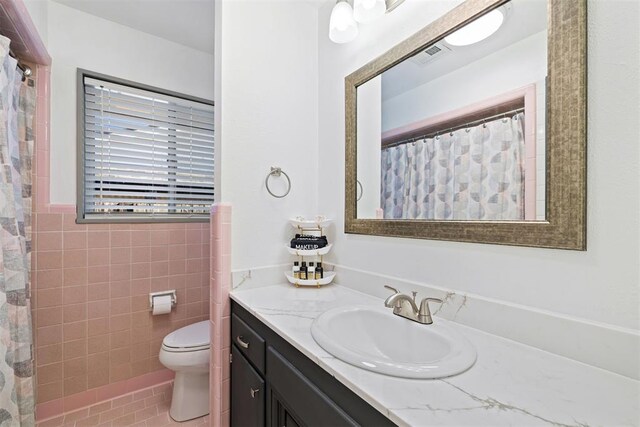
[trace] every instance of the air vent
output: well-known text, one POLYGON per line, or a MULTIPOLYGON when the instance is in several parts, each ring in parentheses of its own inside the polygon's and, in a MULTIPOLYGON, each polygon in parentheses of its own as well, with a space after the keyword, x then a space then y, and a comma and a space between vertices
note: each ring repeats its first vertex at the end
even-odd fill
POLYGON ((424 53, 428 54, 429 56, 433 56, 439 52, 443 51, 442 50, 441 48, 436 45, 433 45, 425 50, 424 53))
POLYGON ((452 49, 441 43, 437 43, 428 47, 411 58, 411 61, 419 65, 425 65, 440 57, 452 49))

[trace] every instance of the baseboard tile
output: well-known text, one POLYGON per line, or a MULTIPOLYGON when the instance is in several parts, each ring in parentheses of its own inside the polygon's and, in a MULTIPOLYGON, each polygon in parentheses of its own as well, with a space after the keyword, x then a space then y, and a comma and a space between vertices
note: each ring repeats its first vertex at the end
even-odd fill
POLYGON ((125 380, 95 388, 61 398, 36 404, 36 419, 37 423, 54 418, 56 418, 64 414, 77 411, 130 393, 134 393, 147 388, 154 387, 164 383, 172 381, 174 377, 174 372, 167 369, 160 370, 125 380))

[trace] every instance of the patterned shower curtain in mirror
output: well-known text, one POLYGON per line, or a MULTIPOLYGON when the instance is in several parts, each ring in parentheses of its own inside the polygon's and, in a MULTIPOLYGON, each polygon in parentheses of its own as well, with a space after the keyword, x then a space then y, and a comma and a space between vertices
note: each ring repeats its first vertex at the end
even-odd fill
POLYGON ((30 309, 30 286, 32 158, 34 140, 32 132, 35 103, 35 89, 22 83, 22 74, 17 67, 17 61, 9 55, 10 39, 0 36, 0 139, 0 343, 0 426, 34 426, 34 400, 31 314, 30 309))
POLYGON ((381 159, 381 205, 386 219, 489 220, 524 220, 524 114, 520 113, 509 118, 499 119, 439 136, 383 149, 381 159))

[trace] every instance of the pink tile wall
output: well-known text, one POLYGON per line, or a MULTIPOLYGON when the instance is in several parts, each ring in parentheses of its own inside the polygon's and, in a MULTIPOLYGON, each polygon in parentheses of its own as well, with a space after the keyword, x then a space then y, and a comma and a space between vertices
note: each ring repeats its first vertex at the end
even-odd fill
POLYGON ((170 417, 169 412, 172 394, 172 382, 166 382, 161 384, 131 392, 103 402, 95 404, 69 412, 62 415, 38 422, 36 427, 50 427, 73 426, 77 427, 94 426, 125 427, 129 426, 142 427, 183 426, 198 426, 203 427, 208 425, 209 420, 207 415, 185 423, 173 421, 170 417))
POLYGON ((225 427, 230 425, 230 374, 229 369, 230 339, 230 304, 229 295, 231 279, 231 204, 220 203, 213 206, 211 217, 211 237, 210 244, 212 257, 211 270, 210 312, 211 316, 211 341, 210 390, 210 418, 212 425, 225 427))
POLYGON ((209 223, 145 224, 76 224, 74 205, 50 205, 49 200, 49 67, 37 67, 36 147, 33 162, 35 204, 33 217, 32 298, 36 360, 37 417, 41 419, 82 407, 171 378, 173 374, 160 364, 158 356, 163 337, 170 332, 185 325, 209 318, 209 223), (148 292, 176 289, 178 305, 170 315, 151 316, 148 310, 148 292))
POLYGON ((162 369, 158 356, 162 340, 171 331, 191 323, 208 319, 209 283, 209 243, 202 237, 209 234, 209 224, 141 224, 75 225, 75 214, 37 213, 33 263, 33 298, 35 331, 38 403, 51 401, 162 369), (152 316, 149 311, 148 293, 176 288, 178 304, 169 315, 152 316))

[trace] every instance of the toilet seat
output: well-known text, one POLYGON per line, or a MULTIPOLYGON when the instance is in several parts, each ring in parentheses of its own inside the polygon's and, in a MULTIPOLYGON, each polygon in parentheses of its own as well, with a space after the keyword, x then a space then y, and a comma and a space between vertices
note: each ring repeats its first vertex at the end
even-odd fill
POLYGON ((162 349, 169 352, 193 352, 207 350, 210 348, 210 338, 209 321, 202 321, 183 327, 168 334, 163 340, 162 349))
POLYGON ((205 350, 209 350, 210 349, 210 345, 203 346, 189 347, 172 347, 166 346, 163 342, 162 349, 168 352, 177 353, 193 352, 205 350))

